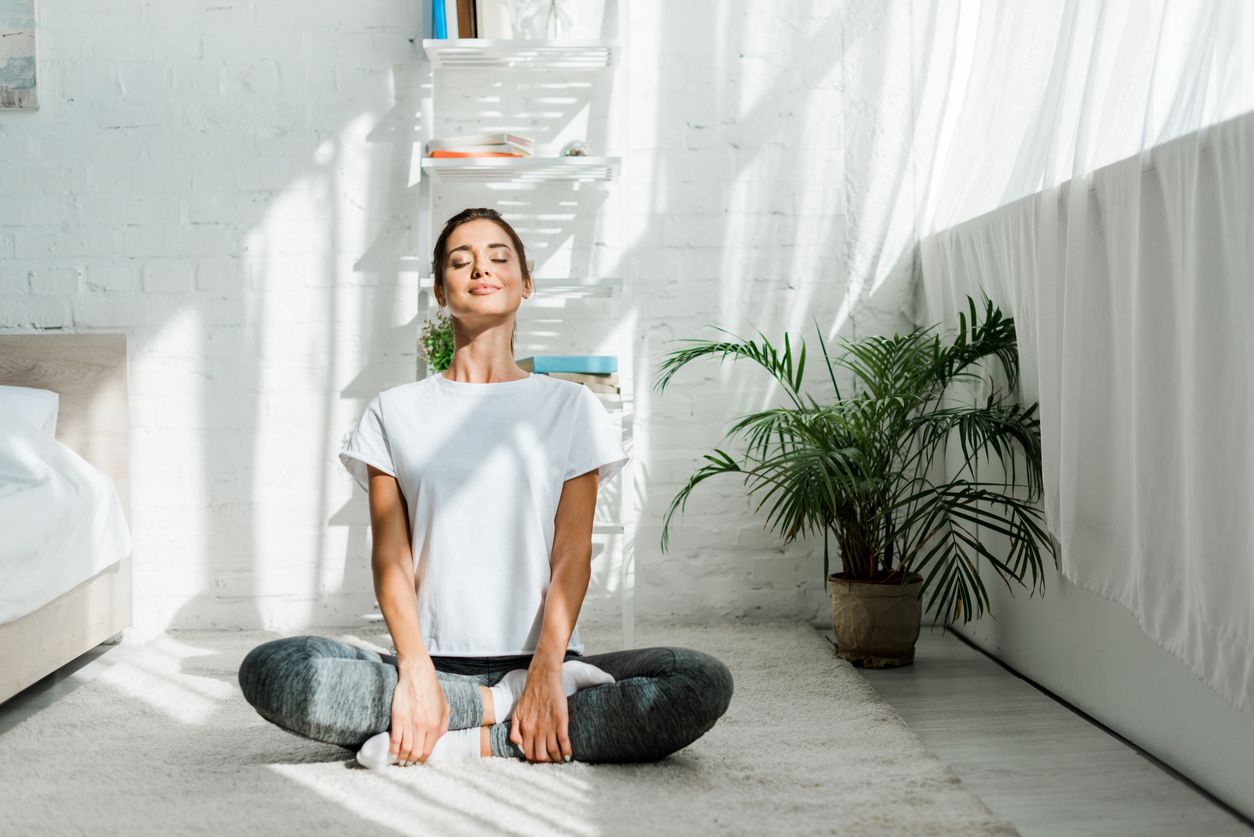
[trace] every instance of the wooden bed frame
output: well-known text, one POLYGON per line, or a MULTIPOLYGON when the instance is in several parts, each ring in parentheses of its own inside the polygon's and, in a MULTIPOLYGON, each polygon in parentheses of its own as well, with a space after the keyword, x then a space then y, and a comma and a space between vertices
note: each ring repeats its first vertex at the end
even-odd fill
MULTIPOLYGON (((113 479, 129 526, 131 518, 129 498, 129 432, 127 384, 127 342, 125 334, 6 334, 0 334, 0 384, 48 389, 60 394, 56 438, 113 479)), ((0 626, 0 703, 100 644, 115 639, 133 622, 132 567, 130 555, 33 612, 0 626)))

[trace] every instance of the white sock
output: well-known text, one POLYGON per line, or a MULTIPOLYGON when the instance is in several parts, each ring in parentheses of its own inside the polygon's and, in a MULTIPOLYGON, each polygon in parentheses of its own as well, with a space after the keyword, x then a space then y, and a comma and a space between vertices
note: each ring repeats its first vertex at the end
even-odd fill
POLYGON ((506 673, 499 683, 489 688, 493 702, 493 715, 495 722, 499 723, 510 717, 513 707, 523 690, 528 673, 528 669, 515 669, 506 673))
MULTIPOLYGON (((447 731, 437 740, 426 762, 427 764, 442 763, 464 759, 481 757, 481 727, 447 731)), ((365 742, 358 752, 356 757, 359 764, 366 768, 375 769, 388 765, 397 764, 397 756, 390 751, 390 731, 385 731, 377 734, 365 742)))
MULTIPOLYGON (((426 763, 438 763, 467 758, 480 757, 481 727, 458 730, 449 730, 437 740, 426 763)), ((590 664, 577 660, 565 660, 562 667, 562 685, 564 694, 568 697, 581 688, 616 682, 612 675, 590 664)), ((525 685, 528 669, 515 669, 507 673, 497 685, 490 687, 494 705, 494 715, 498 723, 512 715, 513 708, 525 685)), ((390 731, 383 731, 368 739, 362 746, 356 756, 358 763, 367 768, 374 769, 397 763, 397 758, 390 750, 390 731)))
POLYGON ((356 756, 356 760, 361 766, 372 769, 380 768, 386 765, 398 763, 395 754, 390 752, 390 731, 385 731, 377 734, 366 741, 359 750, 356 756))
POLYGON ((592 665, 582 661, 573 659, 564 661, 562 674, 563 690, 568 697, 579 689, 602 684, 614 683, 615 679, 612 675, 592 665))
MULTIPOLYGON (((493 700, 493 712, 497 723, 511 717, 517 699, 521 696, 527 677, 528 669, 515 669, 508 672, 497 685, 490 687, 493 700)), ((601 684, 616 682, 613 676, 590 664, 577 660, 566 660, 562 667, 562 686, 564 694, 569 697, 579 689, 601 684)))
POLYGON ((437 740, 426 763, 431 764, 442 764, 448 762, 481 757, 481 733, 482 727, 474 727, 465 729, 449 730, 437 740))

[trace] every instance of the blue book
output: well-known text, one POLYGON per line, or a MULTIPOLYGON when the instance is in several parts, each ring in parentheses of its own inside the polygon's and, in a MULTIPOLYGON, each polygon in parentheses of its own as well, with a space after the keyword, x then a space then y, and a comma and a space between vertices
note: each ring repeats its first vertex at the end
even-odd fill
POLYGON ((537 373, 565 373, 610 374, 617 372, 617 359, 615 355, 575 355, 556 354, 552 355, 537 355, 516 359, 516 363, 522 368, 537 373))
POLYGON ((434 38, 441 39, 447 39, 447 29, 445 13, 445 0, 432 0, 434 38))

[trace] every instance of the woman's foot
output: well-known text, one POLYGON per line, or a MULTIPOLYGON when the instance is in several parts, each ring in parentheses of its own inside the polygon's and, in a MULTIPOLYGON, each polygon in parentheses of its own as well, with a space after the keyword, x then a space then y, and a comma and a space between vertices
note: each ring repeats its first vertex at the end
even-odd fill
MULTIPOLYGON (((436 742, 427 760, 426 764, 436 764, 491 755, 487 726, 446 731, 436 742)), ((356 755, 357 763, 369 769, 375 769, 398 763, 397 756, 390 751, 390 731, 384 731, 373 736, 364 743, 356 755)))
MULTIPOLYGON (((427 761, 428 764, 491 755, 488 724, 478 727, 448 731, 437 740, 427 761)), ((485 717, 496 723, 509 718, 526 682, 528 669, 516 669, 508 672, 496 686, 487 687, 491 704, 485 701, 485 717)), ((592 665, 579 660, 565 660, 562 667, 562 685, 564 694, 568 697, 583 688, 616 682, 612 675, 592 665)), ((390 731, 384 731, 373 736, 362 745, 355 757, 362 767, 374 769, 397 763, 397 758, 390 750, 390 731)))
MULTIPOLYGON (((491 717, 494 723, 510 718, 514 707, 524 688, 529 669, 515 669, 508 672, 497 685, 489 688, 492 700, 491 717)), ((615 678, 606 672, 588 663, 577 660, 567 660, 563 662, 561 679, 564 694, 569 697, 580 689, 592 686, 615 682, 615 678)))
POLYGON ((615 683, 615 678, 607 672, 583 661, 573 659, 564 661, 562 674, 563 690, 567 696, 572 695, 577 690, 597 685, 615 683))
POLYGON ((387 765, 396 763, 396 755, 390 752, 390 731, 385 731, 377 734, 366 741, 356 754, 356 760, 360 765, 369 769, 377 769, 387 765))

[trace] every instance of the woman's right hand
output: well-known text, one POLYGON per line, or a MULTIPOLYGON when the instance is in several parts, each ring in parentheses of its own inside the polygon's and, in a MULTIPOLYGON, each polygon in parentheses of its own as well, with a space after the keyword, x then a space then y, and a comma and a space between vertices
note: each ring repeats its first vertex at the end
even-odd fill
POLYGON ((396 755, 398 765, 425 763, 440 736, 447 732, 451 711, 446 697, 437 677, 434 665, 428 661, 399 672, 391 707, 390 751, 396 755))

